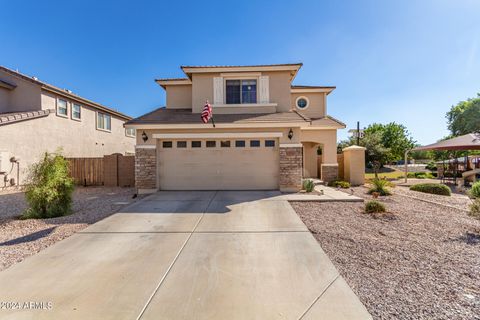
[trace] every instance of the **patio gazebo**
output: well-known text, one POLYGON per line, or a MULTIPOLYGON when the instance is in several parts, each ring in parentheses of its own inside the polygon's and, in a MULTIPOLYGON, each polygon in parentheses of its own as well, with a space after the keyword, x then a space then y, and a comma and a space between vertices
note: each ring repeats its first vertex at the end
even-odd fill
MULTIPOLYGON (((405 151, 405 182, 407 182, 408 168, 408 153, 411 151, 427 151, 431 150, 446 151, 461 151, 480 150, 480 132, 475 132, 446 140, 440 141, 436 143, 431 144, 424 146, 417 147, 411 150, 405 151)), ((479 174, 480 173, 480 169, 477 169, 479 174)), ((474 174, 477 172, 471 172, 474 174)))

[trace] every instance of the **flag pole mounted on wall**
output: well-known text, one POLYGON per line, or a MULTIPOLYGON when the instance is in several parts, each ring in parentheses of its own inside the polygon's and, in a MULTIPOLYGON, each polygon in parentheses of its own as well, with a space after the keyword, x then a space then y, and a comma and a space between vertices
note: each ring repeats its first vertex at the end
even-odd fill
POLYGON ((215 124, 213 116, 212 108, 207 99, 206 102, 206 103, 202 111, 201 116, 202 121, 206 124, 211 118, 212 122, 214 128, 215 126, 215 124))

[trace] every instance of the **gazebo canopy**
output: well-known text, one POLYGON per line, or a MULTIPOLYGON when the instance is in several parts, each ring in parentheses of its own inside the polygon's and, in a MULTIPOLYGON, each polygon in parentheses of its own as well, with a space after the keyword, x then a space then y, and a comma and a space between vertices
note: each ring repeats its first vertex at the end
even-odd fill
POLYGON ((419 147, 412 149, 415 151, 422 150, 426 151, 427 150, 480 150, 480 133, 471 133, 465 135, 442 141, 424 146, 419 147))

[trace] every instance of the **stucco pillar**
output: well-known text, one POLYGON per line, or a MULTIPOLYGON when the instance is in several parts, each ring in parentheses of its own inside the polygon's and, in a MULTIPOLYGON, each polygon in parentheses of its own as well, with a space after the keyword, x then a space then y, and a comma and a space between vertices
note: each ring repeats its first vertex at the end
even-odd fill
POLYGON ((303 158, 303 149, 302 144, 280 144, 279 150, 280 156, 280 170, 279 185, 280 191, 285 192, 296 192, 302 189, 302 184, 303 158))
POLYGON ((136 146, 135 153, 135 185, 139 194, 150 193, 157 191, 157 160, 156 145, 142 145, 140 146, 136 146))
POLYGON ((354 145, 343 149, 344 159, 344 179, 352 185, 360 185, 364 184, 365 178, 365 154, 366 148, 354 145))

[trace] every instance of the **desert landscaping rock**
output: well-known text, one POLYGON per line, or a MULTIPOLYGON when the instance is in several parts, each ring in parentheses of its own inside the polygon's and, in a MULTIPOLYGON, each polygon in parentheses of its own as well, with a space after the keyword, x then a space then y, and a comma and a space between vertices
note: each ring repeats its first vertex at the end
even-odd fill
MULTIPOLYGON (((388 216, 383 218, 362 213, 364 205, 359 203, 309 203, 291 202, 294 208, 355 292, 375 319, 480 319, 480 221, 467 216, 465 211, 428 203, 403 196, 415 192, 396 187, 393 196, 378 199, 387 206, 388 216)), ((365 188, 355 188, 355 195, 370 199, 365 188)), ((449 205, 465 206, 459 202, 449 205)), ((455 202, 460 198, 453 198, 455 202)))
POLYGON ((126 205, 135 201, 132 197, 135 192, 133 188, 77 187, 74 193, 73 208, 74 213, 68 216, 48 219, 37 219, 21 220, 17 219, 27 207, 23 193, 18 191, 0 191, 0 271, 26 258, 88 226, 116 212, 126 205))

